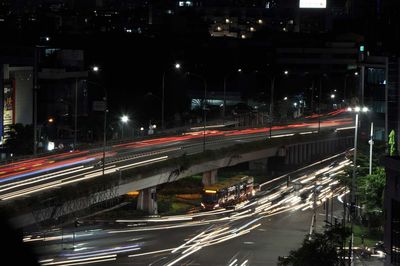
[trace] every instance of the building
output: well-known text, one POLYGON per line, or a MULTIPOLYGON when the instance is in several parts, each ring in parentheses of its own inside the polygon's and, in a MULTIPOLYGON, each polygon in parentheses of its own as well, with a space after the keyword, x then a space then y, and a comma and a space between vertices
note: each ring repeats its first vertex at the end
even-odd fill
POLYGON ((33 119, 32 106, 33 70, 31 58, 22 56, 18 57, 10 56, 5 57, 0 57, 0 134, 2 143, 9 139, 11 126, 18 123, 25 125, 31 125, 33 119))
POLYGON ((400 157, 385 157, 384 162, 386 173, 386 184, 384 194, 384 206, 385 218, 384 241, 385 248, 387 255, 385 265, 396 266, 400 266, 400 157))

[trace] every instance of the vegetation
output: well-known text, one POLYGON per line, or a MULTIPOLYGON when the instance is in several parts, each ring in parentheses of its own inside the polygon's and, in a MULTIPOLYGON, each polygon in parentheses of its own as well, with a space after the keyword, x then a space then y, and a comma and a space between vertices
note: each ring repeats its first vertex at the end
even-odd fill
MULTIPOLYGON (((383 195, 386 179, 384 168, 379 165, 379 156, 384 154, 384 147, 381 142, 374 146, 374 154, 372 168, 372 174, 369 176, 369 155, 369 145, 360 145, 360 148, 357 153, 356 184, 356 193, 358 205, 362 207, 361 215, 359 223, 368 227, 368 231, 370 232, 378 230, 383 224, 383 195)), ((338 177, 343 185, 347 186, 350 190, 353 174, 353 167, 351 166, 346 168, 343 174, 338 177)))
POLYGON ((324 233, 313 233, 310 238, 308 234, 303 241, 302 245, 299 249, 290 251, 289 257, 278 257, 278 265, 284 266, 288 265, 299 266, 306 266, 335 265, 340 265, 340 253, 344 251, 342 248, 344 245, 346 237, 350 235, 349 231, 338 225, 334 225, 334 226, 327 228, 324 233))

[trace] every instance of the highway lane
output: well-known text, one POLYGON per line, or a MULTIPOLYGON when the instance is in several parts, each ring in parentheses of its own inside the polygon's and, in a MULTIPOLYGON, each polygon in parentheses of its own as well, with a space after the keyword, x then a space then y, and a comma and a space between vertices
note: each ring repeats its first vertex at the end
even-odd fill
MULTIPOLYGON (((8 201, 22 196, 27 196, 47 189, 58 188, 64 185, 97 177, 102 175, 102 153, 95 149, 91 151, 78 151, 54 156, 50 158, 40 158, 13 164, 0 168, 0 199, 8 201), (14 173, 11 169, 21 170, 14 173), (33 170, 34 166, 42 169, 33 170)), ((185 153, 190 155, 203 152, 203 131, 198 132, 190 132, 180 136, 160 138, 134 142, 116 145, 107 149, 106 157, 105 174, 113 173, 142 166, 180 156, 185 153)), ((215 130, 206 130, 206 149, 217 149, 240 143, 261 140, 268 140, 270 128, 251 128, 253 129, 219 131, 215 130)), ((305 134, 315 133, 319 123, 315 120, 283 126, 272 126, 273 137, 282 137, 292 135, 296 133, 305 134)), ((346 114, 340 113, 325 118, 320 124, 322 129, 328 129, 351 126, 352 120, 346 114)))
MULTIPOLYGON (((310 214, 313 208, 315 191, 316 206, 320 206, 327 198, 336 197, 344 193, 343 187, 338 186, 334 176, 342 171, 351 162, 343 159, 337 166, 327 166, 312 172, 308 171, 300 172, 288 187, 286 183, 262 192, 254 199, 237 205, 233 208, 176 216, 134 221, 116 221, 111 225, 104 224, 97 227, 77 227, 74 238, 73 229, 59 231, 48 232, 46 238, 41 235, 26 236, 24 241, 37 247, 43 265, 76 265, 96 263, 98 265, 124 265, 128 264, 141 265, 228 265, 238 258, 236 265, 241 265, 246 259, 257 262, 263 252, 260 247, 250 255, 243 251, 243 244, 247 247, 262 242, 262 238, 279 226, 280 221, 286 220, 287 227, 297 227, 291 223, 299 223, 299 231, 294 233, 298 238, 299 234, 305 235, 304 223, 310 222, 310 214), (220 254, 213 257, 207 254, 220 254), (224 251, 225 246, 230 247, 224 251)), ((286 254, 273 254, 277 256, 286 254)), ((286 231, 283 227, 281 232, 286 231)), ((292 246, 298 242, 294 241, 292 246)))

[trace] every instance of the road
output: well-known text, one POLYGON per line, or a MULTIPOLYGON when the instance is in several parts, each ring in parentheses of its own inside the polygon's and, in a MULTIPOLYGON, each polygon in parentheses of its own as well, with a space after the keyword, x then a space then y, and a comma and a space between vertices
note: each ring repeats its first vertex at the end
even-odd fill
MULTIPOLYGON (((256 197, 251 200, 241 203, 232 208, 174 216, 136 220, 117 220, 98 225, 86 225, 76 228, 58 228, 44 235, 40 233, 25 236, 24 241, 30 244, 39 253, 41 265, 83 265, 95 263, 99 265, 244 265, 276 265, 277 257, 287 255, 289 250, 298 247, 306 234, 312 230, 311 223, 315 203, 317 215, 317 221, 322 222, 321 207, 326 198, 335 198, 346 193, 334 178, 351 161, 341 158, 337 165, 322 166, 318 169, 307 170, 297 173, 288 187, 286 183, 258 192, 256 197)), ((282 181, 286 181, 286 177, 282 177, 282 181)))
MULTIPOLYGON (((97 177, 103 175, 102 162, 103 153, 101 147, 90 150, 70 152, 11 163, 0 167, 0 200, 7 203, 14 199, 30 195, 34 193, 97 177)), ((104 173, 109 174, 166 160, 186 154, 194 154, 203 152, 203 138, 205 132, 206 140, 206 149, 218 149, 240 143, 266 139, 269 135, 270 127, 264 128, 254 128, 235 130, 212 130, 189 132, 181 135, 137 141, 112 146, 106 148, 104 173)), ((298 133, 304 134, 315 133, 319 126, 323 129, 350 128, 353 122, 352 118, 342 110, 334 111, 319 118, 320 122, 314 117, 307 118, 300 123, 294 123, 287 125, 276 125, 271 128, 273 137, 289 136, 298 133)))

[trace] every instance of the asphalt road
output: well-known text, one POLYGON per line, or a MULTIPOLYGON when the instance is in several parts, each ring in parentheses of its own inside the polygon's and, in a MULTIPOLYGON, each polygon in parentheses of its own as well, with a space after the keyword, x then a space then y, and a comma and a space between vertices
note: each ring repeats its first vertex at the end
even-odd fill
MULTIPOLYGON (((298 247, 304 237, 310 230, 314 201, 320 207, 327 198, 335 198, 345 192, 333 177, 351 162, 344 160, 338 165, 299 172, 290 185, 283 184, 260 192, 251 200, 237 205, 233 208, 175 216, 126 221, 116 220, 108 223, 64 229, 59 228, 44 235, 40 232, 25 236, 24 241, 37 251, 42 265, 84 265, 88 264, 105 265, 257 265, 276 265, 278 256, 286 256, 289 250, 298 247), (300 195, 306 195, 302 201, 300 195)), ((317 214, 317 221, 322 222, 321 214, 317 214)), ((321 206, 316 212, 321 212, 321 206)))

